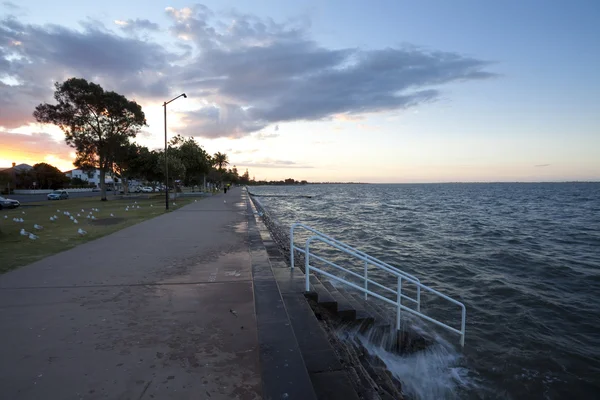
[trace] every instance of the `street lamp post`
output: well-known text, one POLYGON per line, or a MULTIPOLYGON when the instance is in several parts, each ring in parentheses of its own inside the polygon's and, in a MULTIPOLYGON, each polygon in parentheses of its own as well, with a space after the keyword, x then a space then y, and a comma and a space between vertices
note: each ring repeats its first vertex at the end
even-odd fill
POLYGON ((168 101, 163 104, 164 110, 164 118, 165 150, 165 202, 166 210, 170 209, 169 208, 169 191, 168 170, 168 157, 167 150, 168 152, 167 139, 167 105, 177 99, 181 97, 187 98, 186 94, 183 93, 178 96, 168 101))

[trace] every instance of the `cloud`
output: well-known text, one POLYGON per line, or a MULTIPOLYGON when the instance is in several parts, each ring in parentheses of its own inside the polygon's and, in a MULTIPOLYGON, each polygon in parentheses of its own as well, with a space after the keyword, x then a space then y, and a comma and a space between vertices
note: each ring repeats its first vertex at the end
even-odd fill
POLYGON ((151 138, 155 135, 154 134, 146 130, 142 130, 138 133, 138 137, 145 138, 151 138))
POLYGON ((276 23, 272 20, 237 14, 229 16, 230 20, 216 18, 214 13, 204 5, 180 9, 168 8, 167 13, 173 23, 171 30, 179 38, 194 45, 197 51, 187 67, 180 70, 177 79, 186 87, 198 92, 216 108, 244 107, 244 113, 235 113, 235 120, 222 126, 226 118, 220 118, 221 123, 203 134, 209 137, 221 136, 238 137, 249 134, 267 125, 293 121, 311 121, 328 120, 332 118, 354 120, 365 114, 401 110, 439 99, 441 85, 453 82, 491 78, 495 75, 486 71, 487 62, 455 53, 438 51, 428 51, 414 47, 406 47, 365 50, 354 48, 333 49, 324 47, 312 39, 305 25, 276 23))
POLYGON ((83 21, 81 30, 76 30, 56 25, 35 25, 22 23, 13 17, 0 20, 0 77, 4 77, 4 83, 0 82, 0 109, 5 111, 0 123, 4 128, 14 128, 32 121, 31 114, 36 104, 51 100, 53 91, 53 83, 74 76, 86 78, 95 81, 110 90, 115 90, 130 96, 152 98, 169 94, 168 80, 164 73, 169 67, 170 53, 157 44, 128 37, 119 36, 106 29, 96 21, 83 21), (13 84, 5 84, 9 79, 13 84))
POLYGON ((535 167, 547 167, 551 165, 552 164, 539 164, 537 165, 533 166, 535 167))
POLYGON ((313 141, 312 144, 319 145, 325 145, 335 143, 334 141, 322 140, 318 140, 320 141, 313 141))
POLYGON ((314 167, 309 165, 297 164, 296 162, 287 160, 279 160, 267 158, 261 160, 255 161, 244 161, 236 164, 240 167, 247 167, 270 168, 274 168, 297 169, 309 169, 314 167))
POLYGON ((0 4, 8 9, 13 10, 11 11, 19 10, 22 8, 18 5, 12 2, 8 1, 4 1, 0 4))
POLYGON ((124 31, 129 33, 134 32, 146 30, 147 31, 160 31, 160 26, 156 23, 152 22, 146 19, 137 19, 133 20, 129 19, 127 20, 115 20, 114 23, 120 27, 124 31))
MULTIPOLYGON (((0 131, 0 142, 2 145, 0 149, 4 158, 8 156, 15 157, 23 156, 26 158, 34 159, 38 158, 41 159, 45 156, 52 155, 58 158, 68 160, 72 160, 71 154, 75 151, 64 142, 56 141, 49 133, 42 133, 24 134, 0 131)), ((19 160, 15 159, 14 161, 19 163, 19 160)))
POLYGON ((182 124, 186 127, 176 129, 180 134, 210 138, 226 137, 233 138, 240 138, 256 131, 263 129, 267 125, 262 122, 252 120, 248 115, 246 110, 239 105, 226 103, 221 103, 219 106, 215 105, 210 105, 194 111, 184 113, 180 113, 182 124))
POLYGON ((259 151, 259 149, 240 150, 234 150, 230 149, 226 151, 230 152, 232 154, 251 154, 255 153, 259 151))
POLYGON ((134 99, 160 100, 183 90, 201 107, 180 115, 183 122, 177 133, 210 138, 239 138, 250 135, 259 140, 277 137, 280 123, 300 121, 343 120, 355 121, 371 113, 399 111, 439 99, 443 84, 495 77, 487 70, 490 63, 456 53, 424 50, 416 47, 394 47, 366 50, 358 48, 333 48, 324 46, 312 38, 309 24, 304 20, 281 22, 235 12, 217 13, 202 4, 179 9, 168 7, 165 11, 170 24, 162 29, 171 33, 171 37, 139 39, 135 33, 162 30, 155 22, 143 19, 116 20, 115 32, 94 20, 82 21, 79 30, 52 24, 28 24, 10 16, 0 20, 0 107, 3 114, 0 123, 6 130, 32 121, 31 113, 38 102, 51 101, 53 83, 74 76, 86 78, 134 99), (270 126, 275 127, 271 135, 263 131, 270 126))
POLYGON ((252 138, 259 140, 263 140, 276 138, 280 136, 280 134, 276 133, 270 133, 260 132, 251 136, 254 137, 252 138))

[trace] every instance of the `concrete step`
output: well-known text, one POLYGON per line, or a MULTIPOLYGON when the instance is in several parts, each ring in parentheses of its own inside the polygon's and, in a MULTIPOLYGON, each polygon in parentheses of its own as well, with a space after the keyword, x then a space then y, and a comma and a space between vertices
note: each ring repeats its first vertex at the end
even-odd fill
POLYGON ((363 303, 363 302, 356 299, 350 290, 354 290, 350 288, 348 289, 342 287, 337 287, 338 292, 344 296, 356 311, 356 321, 363 321, 367 324, 373 324, 380 325, 386 322, 383 318, 379 316, 376 312, 368 310, 363 303))
POLYGON ((337 308, 338 304, 336 300, 322 283, 315 277, 311 277, 311 291, 306 293, 305 292, 305 296, 317 302, 321 306, 327 309, 333 313, 337 313, 337 308))
POLYGON ((325 281, 325 279, 322 283, 337 303, 337 309, 336 313, 339 318, 344 321, 353 321, 356 319, 357 313, 355 308, 333 285, 330 281, 325 281))
POLYGON ((255 220, 250 213, 248 219, 250 254, 252 262, 252 274, 260 363, 262 373, 261 378, 262 382, 263 398, 268 399, 279 399, 283 398, 303 400, 303 399, 318 400, 317 396, 290 319, 269 260, 267 252, 255 220))
POLYGON ((365 300, 363 293, 355 291, 346 291, 346 293, 365 309, 366 312, 374 318, 374 326, 386 326, 390 325, 390 317, 377 306, 373 300, 365 300))

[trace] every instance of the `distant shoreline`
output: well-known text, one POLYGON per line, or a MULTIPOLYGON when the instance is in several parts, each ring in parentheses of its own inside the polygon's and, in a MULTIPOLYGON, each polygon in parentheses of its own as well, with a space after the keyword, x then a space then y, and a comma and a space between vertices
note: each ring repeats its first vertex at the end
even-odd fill
POLYGON ((530 184, 600 184, 600 180, 594 181, 533 181, 529 182, 511 181, 492 181, 488 182, 484 181, 478 182, 459 182, 461 181, 453 182, 396 182, 398 183, 388 182, 373 183, 367 182, 312 182, 292 184, 282 183, 265 183, 250 185, 247 186, 295 186, 318 185, 448 185, 461 184, 465 185, 470 184, 525 184, 523 185, 530 184))

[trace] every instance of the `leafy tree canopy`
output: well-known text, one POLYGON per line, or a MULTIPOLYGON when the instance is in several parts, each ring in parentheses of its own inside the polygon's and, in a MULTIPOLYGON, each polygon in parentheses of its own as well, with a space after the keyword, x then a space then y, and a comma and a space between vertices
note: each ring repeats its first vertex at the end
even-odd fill
POLYGON ((102 199, 106 200, 105 175, 111 168, 115 160, 117 149, 130 139, 135 137, 141 128, 146 125, 146 119, 140 105, 113 91, 105 91, 100 85, 78 78, 71 78, 64 82, 56 84, 54 97, 57 103, 53 104, 44 103, 37 106, 33 114, 38 122, 57 125, 64 132, 67 144, 76 149, 77 158, 73 165, 83 169, 96 168, 100 169, 100 182, 102 190, 102 199))

